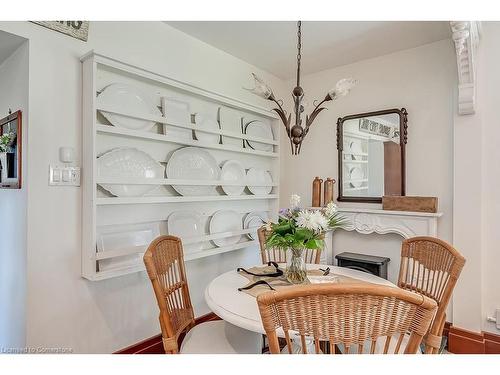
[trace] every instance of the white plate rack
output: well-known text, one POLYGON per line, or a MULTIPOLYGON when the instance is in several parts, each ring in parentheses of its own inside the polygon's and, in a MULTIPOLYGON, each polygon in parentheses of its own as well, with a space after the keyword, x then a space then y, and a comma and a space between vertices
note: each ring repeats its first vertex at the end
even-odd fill
MULTIPOLYGON (((142 261, 144 246, 133 246, 98 252, 96 245, 98 229, 102 226, 136 224, 155 221, 164 223, 160 226, 160 234, 167 234, 166 218, 172 212, 182 210, 194 210, 198 212, 215 212, 221 209, 230 209, 241 213, 243 219, 246 213, 257 210, 269 212, 271 218, 275 218, 278 210, 279 182, 279 124, 275 115, 268 109, 255 106, 98 54, 92 51, 81 58, 83 69, 83 164, 82 185, 83 191, 82 276, 90 280, 102 280, 145 270, 142 261), (204 148, 214 156, 219 165, 228 160, 238 160, 246 169, 257 168, 268 170, 272 176, 272 192, 267 195, 255 196, 246 189, 242 195, 224 195, 220 186, 246 186, 247 182, 203 181, 180 179, 132 179, 97 176, 96 159, 105 152, 118 147, 132 147, 142 150, 165 166, 174 150, 188 146, 204 148), (96 96, 111 83, 124 83, 135 86, 152 97, 157 107, 161 108, 161 97, 170 97, 189 103, 192 117, 196 113, 209 114, 216 118, 220 107, 226 107, 241 114, 241 118, 263 121, 271 125, 274 136, 272 140, 220 129, 204 129, 191 123, 187 124, 176 123, 165 117, 140 114, 97 105, 96 96), (164 125, 242 139, 242 147, 221 143, 217 144, 190 139, 177 138, 164 132, 164 125), (158 185, 157 189, 145 196, 133 197, 115 197, 103 190, 98 184, 145 184, 158 185), (157 124, 150 131, 129 129, 112 126, 99 112, 104 111, 129 117, 153 121, 157 124), (182 196, 175 192, 171 185, 209 185, 218 187, 219 195, 201 196, 182 196), (99 271, 99 261, 118 259, 139 254, 140 259, 134 263, 99 271), (259 151, 244 146, 244 139, 273 145, 273 151, 259 151)), ((243 230, 182 238, 185 245, 203 241, 204 245, 202 250, 185 254, 185 260, 189 261, 234 251, 258 251, 258 242, 246 237, 256 229, 241 229, 243 230), (211 240, 240 235, 240 241, 233 245, 216 247, 211 240)), ((270 186, 256 184, 251 186, 270 186)))

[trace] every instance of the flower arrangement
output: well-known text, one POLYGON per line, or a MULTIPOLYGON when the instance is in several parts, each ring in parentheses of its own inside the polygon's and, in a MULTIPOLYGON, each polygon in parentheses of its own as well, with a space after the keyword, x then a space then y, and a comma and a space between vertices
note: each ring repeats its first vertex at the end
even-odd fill
POLYGON ((300 196, 293 194, 290 199, 290 208, 286 209, 280 210, 278 223, 266 223, 266 230, 268 233, 266 244, 267 248, 278 248, 284 250, 290 250, 291 256, 287 258, 287 263, 285 275, 287 280, 294 284, 299 284, 305 282, 307 273, 305 262, 302 254, 304 249, 314 249, 319 250, 323 249, 324 243, 324 234, 326 231, 341 227, 345 224, 345 219, 338 214, 337 207, 333 202, 329 203, 326 207, 320 210, 300 209, 300 196))
POLYGON ((324 244, 323 238, 326 231, 342 227, 345 223, 345 219, 338 214, 337 207, 333 202, 329 203, 326 207, 320 210, 301 209, 299 205, 300 203, 300 196, 293 194, 290 199, 290 208, 281 210, 280 209, 278 223, 266 223, 266 230, 269 234, 266 241, 266 246, 284 249, 305 249, 322 249, 324 244))
POLYGON ((14 138, 14 134, 12 133, 5 133, 7 134, 0 135, 0 153, 7 152, 8 148, 11 144, 14 138))

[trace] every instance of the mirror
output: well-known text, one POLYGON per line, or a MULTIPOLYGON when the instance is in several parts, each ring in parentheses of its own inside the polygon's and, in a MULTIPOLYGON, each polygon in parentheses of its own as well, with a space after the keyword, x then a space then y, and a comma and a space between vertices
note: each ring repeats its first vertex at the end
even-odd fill
POLYGON ((405 196, 405 146, 407 142, 407 112, 405 108, 385 110, 346 116, 337 120, 337 136, 339 183, 339 192, 338 201, 355 202, 381 203, 384 195, 405 196))
POLYGON ((21 157, 22 136, 21 132, 22 126, 22 118, 21 111, 17 111, 1 119, 0 120, 0 136, 7 136, 8 143, 3 146, 2 150, 5 149, 5 152, 0 152, 0 188, 4 188, 21 189, 21 175, 22 155, 21 157))

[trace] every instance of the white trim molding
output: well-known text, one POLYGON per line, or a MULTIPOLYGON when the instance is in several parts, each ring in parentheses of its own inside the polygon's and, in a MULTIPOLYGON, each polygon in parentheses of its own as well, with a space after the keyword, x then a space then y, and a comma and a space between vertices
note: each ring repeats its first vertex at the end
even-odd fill
POLYGON ((347 219, 347 225, 341 229, 349 231, 355 231, 362 234, 369 234, 374 233, 381 234, 394 233, 399 235, 406 239, 417 236, 428 236, 437 237, 437 230, 438 218, 442 216, 442 213, 432 213, 384 210, 374 209, 346 208, 339 208, 340 214, 347 219))
POLYGON ((458 73, 458 111, 459 115, 474 114, 476 105, 476 71, 475 56, 479 43, 481 31, 481 24, 477 21, 452 21, 450 24, 452 32, 452 38, 455 44, 458 73))

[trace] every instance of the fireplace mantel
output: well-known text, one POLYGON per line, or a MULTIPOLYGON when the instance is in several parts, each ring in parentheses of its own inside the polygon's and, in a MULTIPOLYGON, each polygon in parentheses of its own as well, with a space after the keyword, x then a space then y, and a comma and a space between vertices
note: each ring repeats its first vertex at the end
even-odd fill
POLYGON ((377 209, 351 208, 339 207, 338 211, 347 219, 347 225, 341 229, 349 231, 355 231, 362 234, 369 234, 374 233, 381 234, 394 233, 406 238, 418 236, 430 236, 437 237, 437 229, 438 219, 444 214, 440 213, 408 212, 409 211, 393 211, 377 209))

